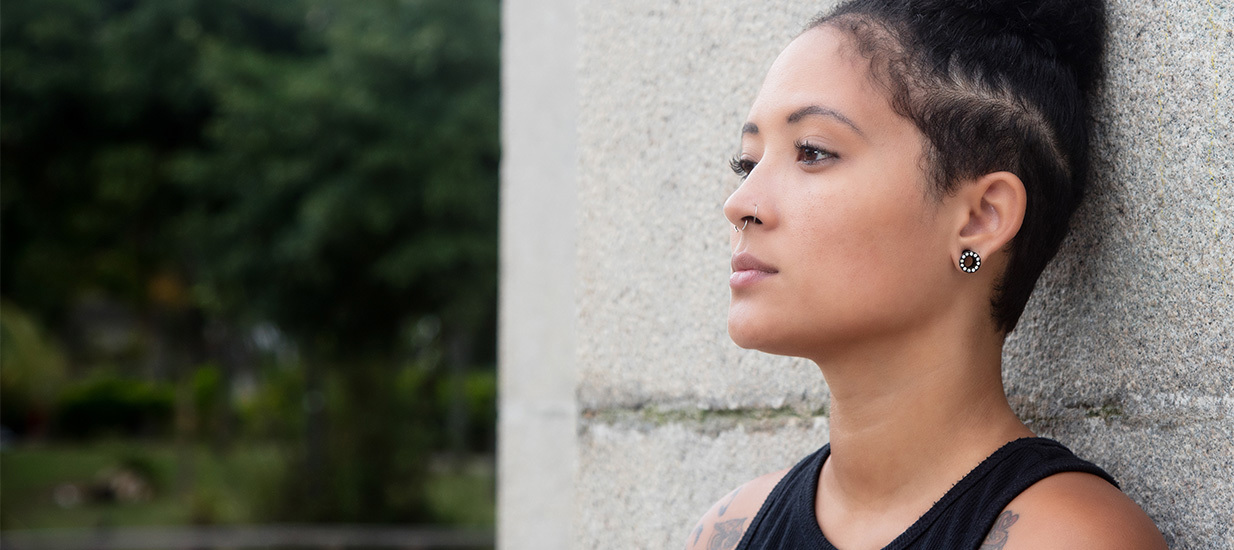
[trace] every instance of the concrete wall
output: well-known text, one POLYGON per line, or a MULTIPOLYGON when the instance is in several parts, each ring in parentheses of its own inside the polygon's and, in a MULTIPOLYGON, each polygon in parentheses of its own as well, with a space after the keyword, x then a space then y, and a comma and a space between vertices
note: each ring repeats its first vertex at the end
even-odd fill
MULTIPOLYGON (((738 183, 724 165, 737 146, 739 127, 771 61, 807 19, 830 3, 663 0, 506 1, 503 220, 501 485, 499 542, 503 548, 678 548, 699 515, 733 486, 762 473, 786 467, 827 440, 827 389, 812 363, 739 350, 726 335, 728 231, 720 205, 738 183), (523 536, 523 523, 539 521, 556 535, 548 546, 523 536), (578 18, 539 24, 535 12, 548 6, 578 18), (551 407, 540 409, 534 403, 538 383, 552 387, 551 407), (562 472, 577 470, 572 488, 562 489, 562 472), (569 412, 570 438, 563 434, 561 414, 569 412), (531 493, 553 506, 527 505, 531 493), (550 447, 526 443, 541 436, 550 447)), ((1066 245, 1044 277, 1005 353, 1005 375, 1012 405, 1040 434, 1058 439, 1111 472, 1158 523, 1174 548, 1234 548, 1234 149, 1234 7, 1215 1, 1118 0, 1111 3, 1110 77, 1098 107, 1097 180, 1066 245)))
POLYGON ((576 118, 577 105, 575 36, 577 11, 570 0, 510 0, 503 4, 501 220, 498 451, 498 538, 501 548, 555 549, 571 548, 576 452, 575 298, 576 118))

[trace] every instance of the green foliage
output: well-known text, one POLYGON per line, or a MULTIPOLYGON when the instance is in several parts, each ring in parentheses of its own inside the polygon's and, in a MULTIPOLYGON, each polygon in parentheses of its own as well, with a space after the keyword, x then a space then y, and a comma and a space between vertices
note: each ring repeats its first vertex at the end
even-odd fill
POLYGON ((418 399, 432 382, 432 372, 412 364, 394 370, 379 362, 351 362, 347 368, 359 371, 361 375, 335 373, 328 378, 324 388, 326 453, 319 464, 295 462, 282 478, 281 497, 272 511, 274 519, 282 521, 381 522, 409 522, 433 519, 427 500, 428 461, 439 437, 435 432, 441 417, 432 400, 418 399))
POLYGON ((260 378, 251 393, 239 399, 237 406, 241 428, 248 439, 269 441, 290 442, 298 440, 305 430, 303 413, 306 392, 303 370, 296 365, 276 365, 262 370, 260 378))
MULTIPOLYGON (((495 361, 498 137, 498 1, 408 0, 8 0, 0 3, 0 232, 0 295, 21 307, 68 346, 65 364, 80 373, 113 362, 117 372, 153 372, 182 384, 178 410, 170 386, 104 376, 73 385, 59 401, 58 425, 64 434, 169 433, 174 410, 191 437, 213 437, 227 430, 237 361, 206 329, 217 326, 241 332, 256 323, 268 323, 287 336, 294 358, 257 370, 257 384, 237 401, 243 434, 286 442, 293 449, 282 506, 288 519, 417 520, 432 514, 423 497, 428 457, 443 445, 445 399, 438 389, 451 376, 462 376, 473 449, 491 450, 494 381, 490 365, 495 361), (101 359, 88 353, 73 328, 86 297, 127 308, 139 347, 101 359), (438 324, 427 339, 409 340, 406 328, 426 318, 438 324)), ((219 515, 216 497, 198 494, 193 515, 204 520, 219 515)), ((5 381, 4 391, 33 387, 5 381)))
POLYGON ((163 227, 178 214, 183 200, 178 190, 168 185, 166 164, 181 149, 199 142, 197 134, 210 106, 192 71, 183 70, 194 65, 194 47, 175 32, 177 22, 185 17, 186 2, 141 2, 124 9, 124 3, 89 0, 16 1, 3 2, 0 30, 2 112, 0 190, 4 244, 0 266, 2 292, 45 319, 60 319, 73 298, 87 292, 103 292, 133 303, 144 304, 147 280, 167 261, 175 245, 163 227))
POLYGON ((6 426, 20 434, 36 433, 44 429, 55 400, 65 381, 65 359, 59 349, 47 337, 33 319, 7 300, 0 303, 0 418, 6 426))
POLYGON ((494 368, 467 372, 457 382, 449 377, 439 377, 435 390, 436 406, 443 416, 451 407, 451 401, 455 398, 453 385, 461 382, 463 407, 468 420, 467 432, 463 435, 466 448, 494 452, 496 439, 496 420, 497 374, 494 368))
POLYGON ((443 318, 447 332, 482 333, 490 341, 496 289, 498 2, 309 0, 263 3, 228 0, 51 1, 15 0, 3 3, 0 32, 3 156, 0 198, 5 246, 0 249, 0 288, 42 318, 60 319, 76 296, 95 291, 146 307, 157 307, 151 283, 168 269, 192 281, 196 306, 229 319, 271 321, 312 347, 338 355, 357 348, 394 350, 400 324, 430 312, 443 318))
POLYGON ((452 524, 477 527, 492 527, 495 523, 494 489, 495 481, 491 468, 481 465, 473 465, 469 468, 462 468, 456 471, 436 473, 428 480, 427 489, 429 504, 434 516, 452 524))
POLYGON ((97 374, 85 380, 72 385, 63 392, 58 402, 55 418, 55 429, 60 435, 77 438, 95 437, 105 435, 150 436, 164 436, 170 433, 175 405, 174 389, 168 385, 150 381, 119 377, 105 374, 97 374))
POLYGON ((201 439, 219 439, 223 431, 226 420, 224 411, 228 404, 227 390, 221 369, 216 364, 208 363, 194 370, 188 383, 191 396, 192 426, 194 434, 201 439))
POLYGON ((204 131, 209 146, 180 157, 176 165, 177 182, 193 203, 179 227, 195 257, 211 259, 195 266, 214 306, 275 321, 282 328, 324 346, 322 350, 389 347, 401 323, 411 316, 435 311, 463 330, 474 330, 491 315, 495 293, 497 62, 496 3, 436 1, 313 2, 307 11, 311 24, 300 32, 302 51, 262 51, 203 37, 201 82, 219 102, 204 131))
POLYGON ((469 448, 478 449, 493 453, 496 453, 497 427, 497 395, 498 385, 497 372, 495 368, 470 372, 465 380, 465 388, 468 416, 472 420, 470 424, 471 428, 469 435, 471 441, 469 448))

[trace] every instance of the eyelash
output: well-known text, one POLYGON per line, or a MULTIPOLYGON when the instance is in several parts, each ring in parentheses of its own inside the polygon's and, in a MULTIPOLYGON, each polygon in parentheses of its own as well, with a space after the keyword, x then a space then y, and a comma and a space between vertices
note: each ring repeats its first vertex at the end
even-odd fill
MULTIPOLYGON (((806 141, 800 140, 794 142, 794 146, 798 153, 798 161, 808 165, 812 165, 839 157, 833 152, 813 145, 806 141), (822 155, 822 158, 808 159, 807 156, 813 153, 822 155)), ((756 162, 742 158, 738 155, 729 160, 729 166, 734 173, 743 179, 747 178, 757 164, 756 162)))
POLYGON ((836 154, 820 147, 813 145, 807 141, 799 140, 793 143, 798 152, 798 161, 811 165, 831 159, 838 158, 836 154), (819 153, 824 156, 823 158, 807 160, 802 157, 808 152, 819 153))
POLYGON ((733 172, 743 180, 747 178, 756 165, 754 161, 742 158, 738 155, 729 160, 729 165, 733 172))

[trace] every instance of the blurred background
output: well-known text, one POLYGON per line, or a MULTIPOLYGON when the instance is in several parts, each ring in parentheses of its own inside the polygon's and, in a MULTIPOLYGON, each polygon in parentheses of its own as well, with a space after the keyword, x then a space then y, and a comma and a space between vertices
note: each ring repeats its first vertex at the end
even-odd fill
POLYGON ((494 488, 499 44, 499 0, 4 0, 0 5, 0 498, 0 531, 121 529, 146 526, 259 525, 435 525, 472 533, 492 533, 494 488))

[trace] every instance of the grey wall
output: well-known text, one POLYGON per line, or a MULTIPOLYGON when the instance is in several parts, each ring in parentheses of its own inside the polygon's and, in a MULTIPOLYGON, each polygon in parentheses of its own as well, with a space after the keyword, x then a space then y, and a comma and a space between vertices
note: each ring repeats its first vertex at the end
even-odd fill
POLYGON ((498 446, 498 540, 501 548, 569 549, 575 512, 574 487, 576 457, 575 352, 575 290, 576 112, 577 108, 575 35, 577 11, 569 0, 509 0, 503 3, 501 221, 498 446))
MULTIPOLYGON (((827 389, 812 363, 739 350, 726 337, 728 231, 720 206, 738 182, 726 169, 746 112, 773 57, 824 3, 679 0, 541 1, 507 0, 505 27, 501 446, 499 542, 503 548, 679 548, 698 516, 732 487, 762 473, 789 466, 827 440, 827 389), (548 547, 523 535, 525 522, 537 522, 555 537, 548 547)), ((1234 184, 1234 121, 1234 7, 1227 1, 1112 1, 1109 78, 1098 107, 1097 182, 1075 222, 1076 230, 1044 277, 1004 355, 1008 394, 1017 411, 1040 433, 1060 440, 1110 471, 1157 522, 1174 548, 1234 548, 1234 184)))

